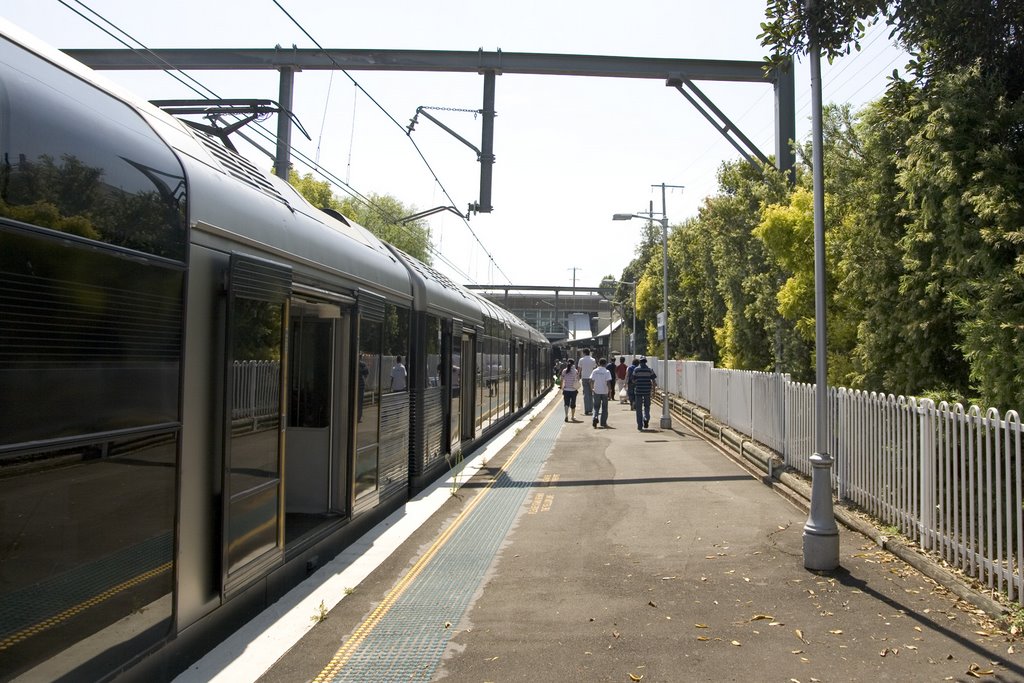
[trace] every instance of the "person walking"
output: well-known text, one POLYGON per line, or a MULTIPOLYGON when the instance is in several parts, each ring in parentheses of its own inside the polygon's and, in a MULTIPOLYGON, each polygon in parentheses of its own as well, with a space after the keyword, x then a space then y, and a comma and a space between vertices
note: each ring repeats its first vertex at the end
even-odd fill
POLYGON ((627 396, 631 411, 635 409, 635 394, 632 379, 632 375, 633 373, 639 365, 639 359, 634 358, 631 364, 627 369, 626 383, 627 389, 627 396))
POLYGON ((560 377, 563 397, 565 416, 565 422, 570 422, 570 411, 571 413, 571 421, 575 422, 576 399, 577 399, 579 380, 579 372, 575 366, 575 362, 571 359, 568 359, 560 377))
POLYGON ((657 374, 648 366, 646 357, 640 357, 638 366, 633 372, 631 378, 633 387, 635 408, 638 431, 642 431, 649 426, 651 399, 656 387, 657 374))
POLYGON ((613 386, 613 381, 611 373, 607 368, 607 359, 601 358, 598 362, 598 366, 593 372, 591 378, 593 387, 593 428, 597 428, 599 421, 602 428, 608 428, 609 397, 613 386))
POLYGON ((598 363, 593 357, 589 348, 583 349, 583 355, 578 362, 578 367, 582 384, 585 415, 590 416, 593 410, 593 392, 591 376, 598 363))
POLYGON ((619 357, 619 364, 615 366, 614 371, 615 381, 614 396, 618 398, 620 404, 627 404, 627 396, 625 391, 627 382, 627 366, 625 356, 619 357))
POLYGON ((395 361, 390 373, 390 391, 394 392, 405 391, 407 384, 407 370, 402 361, 402 356, 396 356, 395 361))

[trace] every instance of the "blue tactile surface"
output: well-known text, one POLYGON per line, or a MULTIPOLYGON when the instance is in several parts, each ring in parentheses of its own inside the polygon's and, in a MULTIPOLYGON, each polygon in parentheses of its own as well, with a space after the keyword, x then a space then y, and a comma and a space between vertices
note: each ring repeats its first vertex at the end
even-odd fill
POLYGON ((490 487, 482 491, 479 503, 349 656, 343 667, 329 680, 337 682, 358 681, 425 681, 430 679, 439 664, 451 636, 492 563, 540 470, 550 453, 563 422, 557 412, 547 418, 541 427, 490 487))

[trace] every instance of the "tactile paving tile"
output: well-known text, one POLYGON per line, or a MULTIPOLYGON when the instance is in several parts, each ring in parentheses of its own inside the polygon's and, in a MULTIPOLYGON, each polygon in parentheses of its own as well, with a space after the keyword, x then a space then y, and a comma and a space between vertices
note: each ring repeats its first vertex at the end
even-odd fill
POLYGON ((68 617, 101 603, 104 598, 147 578, 158 570, 170 570, 173 536, 169 533, 165 533, 119 550, 110 555, 79 566, 16 591, 0 596, 0 651, 13 634, 20 632, 35 633, 50 627, 68 617))
POLYGON ((426 681, 431 678, 441 659, 453 631, 463 615, 503 542, 542 466, 549 455, 563 422, 555 411, 491 486, 481 491, 481 500, 469 514, 352 652, 348 653, 343 666, 331 677, 319 679, 338 682, 359 681, 426 681))

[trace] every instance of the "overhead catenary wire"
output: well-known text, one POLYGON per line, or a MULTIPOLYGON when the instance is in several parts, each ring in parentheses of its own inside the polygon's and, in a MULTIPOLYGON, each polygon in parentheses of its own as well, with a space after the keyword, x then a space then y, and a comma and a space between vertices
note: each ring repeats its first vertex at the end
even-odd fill
MULTIPOLYGON (((405 133, 407 128, 396 120, 394 116, 354 79, 347 71, 343 69, 324 47, 318 42, 300 22, 286 10, 279 0, 271 0, 305 36, 334 63, 338 70, 342 73, 383 113, 396 126, 405 133)), ((446 189, 417 143, 410 136, 406 134, 415 150, 452 206, 457 204, 446 189)), ((495 269, 511 284, 511 280, 504 272, 470 225, 468 221, 463 218, 464 225, 484 252, 495 269)))
MULTIPOLYGON (((141 55, 152 64, 163 67, 163 71, 187 88, 202 98, 220 98, 219 94, 205 84, 160 57, 141 41, 80 0, 74 0, 76 4, 92 15, 94 19, 73 7, 64 0, 57 0, 67 9, 75 14, 128 49, 141 55), (132 44, 113 32, 118 33, 134 43, 132 44)), ((412 228, 399 222, 400 217, 395 216, 312 159, 297 150, 293 150, 293 155, 305 165, 339 187, 357 201, 375 211, 388 222, 393 223, 410 235, 414 235, 412 228)), ((468 281, 477 284, 473 278, 431 245, 427 243, 427 249, 429 253, 468 281)), ((273 146, 277 144, 275 135, 257 122, 253 125, 258 135, 273 146)), ((274 155, 268 152, 246 136, 242 135, 245 140, 271 158, 274 155)))

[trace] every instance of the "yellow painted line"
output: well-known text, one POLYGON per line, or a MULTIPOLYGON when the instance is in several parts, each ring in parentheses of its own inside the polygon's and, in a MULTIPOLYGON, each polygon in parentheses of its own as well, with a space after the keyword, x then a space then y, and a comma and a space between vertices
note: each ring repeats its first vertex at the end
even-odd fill
POLYGON ((53 616, 7 637, 0 641, 0 653, 27 639, 53 627, 131 587, 150 579, 170 569, 172 564, 168 562, 156 568, 115 586, 53 616))
POLYGON ((531 443, 536 433, 543 425, 548 416, 545 416, 516 450, 505 462, 498 472, 456 518, 391 590, 367 618, 361 623, 318 675, 312 679, 313 683, 323 683, 335 677, 348 662, 353 654, 387 614, 395 603, 408 588, 483 499, 484 495, 489 492, 501 474, 511 465, 526 446, 531 443))

